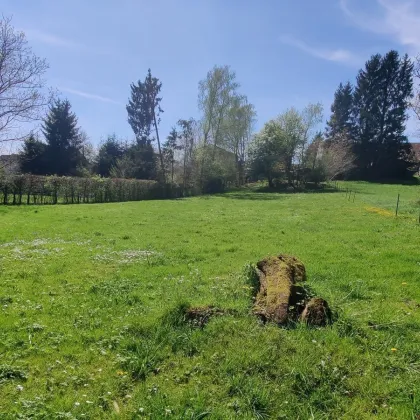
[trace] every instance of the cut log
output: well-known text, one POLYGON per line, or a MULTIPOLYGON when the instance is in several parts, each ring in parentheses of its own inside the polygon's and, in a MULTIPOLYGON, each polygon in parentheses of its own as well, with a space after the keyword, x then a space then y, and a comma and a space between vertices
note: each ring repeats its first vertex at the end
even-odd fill
POLYGON ((306 278, 305 268, 301 261, 292 256, 284 255, 269 257, 257 263, 257 271, 259 279, 260 287, 255 300, 254 313, 258 315, 265 321, 271 321, 280 325, 288 323, 291 314, 290 307, 293 306, 293 313, 304 300, 304 296, 298 296, 304 289, 297 284, 303 282, 306 278))

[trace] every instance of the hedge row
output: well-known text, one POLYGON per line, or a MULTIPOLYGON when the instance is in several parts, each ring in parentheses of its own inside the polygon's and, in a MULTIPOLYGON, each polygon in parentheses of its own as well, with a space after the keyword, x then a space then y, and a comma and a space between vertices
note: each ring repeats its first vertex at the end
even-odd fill
POLYGON ((158 182, 147 180, 102 178, 98 177, 87 178, 73 177, 41 176, 27 175, 17 175, 0 178, 0 204, 67 204, 135 201, 164 198, 171 196, 180 196, 179 188, 161 186, 158 182))

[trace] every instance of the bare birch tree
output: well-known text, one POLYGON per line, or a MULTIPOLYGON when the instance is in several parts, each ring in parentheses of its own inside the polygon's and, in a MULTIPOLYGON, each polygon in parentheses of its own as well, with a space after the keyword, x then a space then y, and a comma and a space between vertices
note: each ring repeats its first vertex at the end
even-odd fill
POLYGON ((46 83, 44 77, 48 67, 47 60, 37 57, 29 46, 24 33, 16 30, 11 23, 11 18, 2 17, 0 21, 0 144, 4 147, 8 142, 21 141, 28 137, 30 133, 25 132, 25 124, 40 120, 43 116, 46 106, 50 103, 51 95, 46 90, 46 83))

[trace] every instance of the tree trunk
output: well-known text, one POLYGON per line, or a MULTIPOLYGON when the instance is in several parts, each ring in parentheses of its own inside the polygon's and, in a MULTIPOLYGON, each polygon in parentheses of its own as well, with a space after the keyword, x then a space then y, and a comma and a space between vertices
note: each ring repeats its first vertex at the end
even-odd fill
POLYGON ((157 124, 156 117, 155 113, 153 111, 153 117, 156 134, 158 144, 158 148, 161 165, 162 174, 164 183, 166 184, 166 177, 164 165, 163 156, 161 150, 160 140, 158 130, 157 124))
POLYGON ((183 195, 185 195, 186 183, 186 170, 187 150, 186 151, 187 147, 185 144, 184 153, 183 171, 183 195))

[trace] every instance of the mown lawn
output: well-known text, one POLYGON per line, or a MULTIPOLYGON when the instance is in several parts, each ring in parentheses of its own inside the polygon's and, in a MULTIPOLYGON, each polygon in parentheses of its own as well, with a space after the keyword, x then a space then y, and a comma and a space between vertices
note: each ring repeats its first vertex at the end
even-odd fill
POLYGON ((420 187, 403 187, 413 203, 412 215, 396 219, 381 208, 386 196, 393 197, 395 186, 350 184, 359 190, 354 203, 339 192, 289 194, 259 193, 252 190, 181 200, 89 205, 0 207, 0 418, 148 418, 211 419, 242 418, 282 418, 415 419, 420 417, 420 224, 414 222, 420 187), (273 253, 295 254, 306 264, 309 288, 328 300, 338 319, 332 326, 313 330, 301 325, 289 329, 262 324, 251 314, 252 295, 243 267, 273 253), (202 329, 189 327, 180 316, 184 304, 211 305, 230 310, 229 315, 214 318, 202 329))

